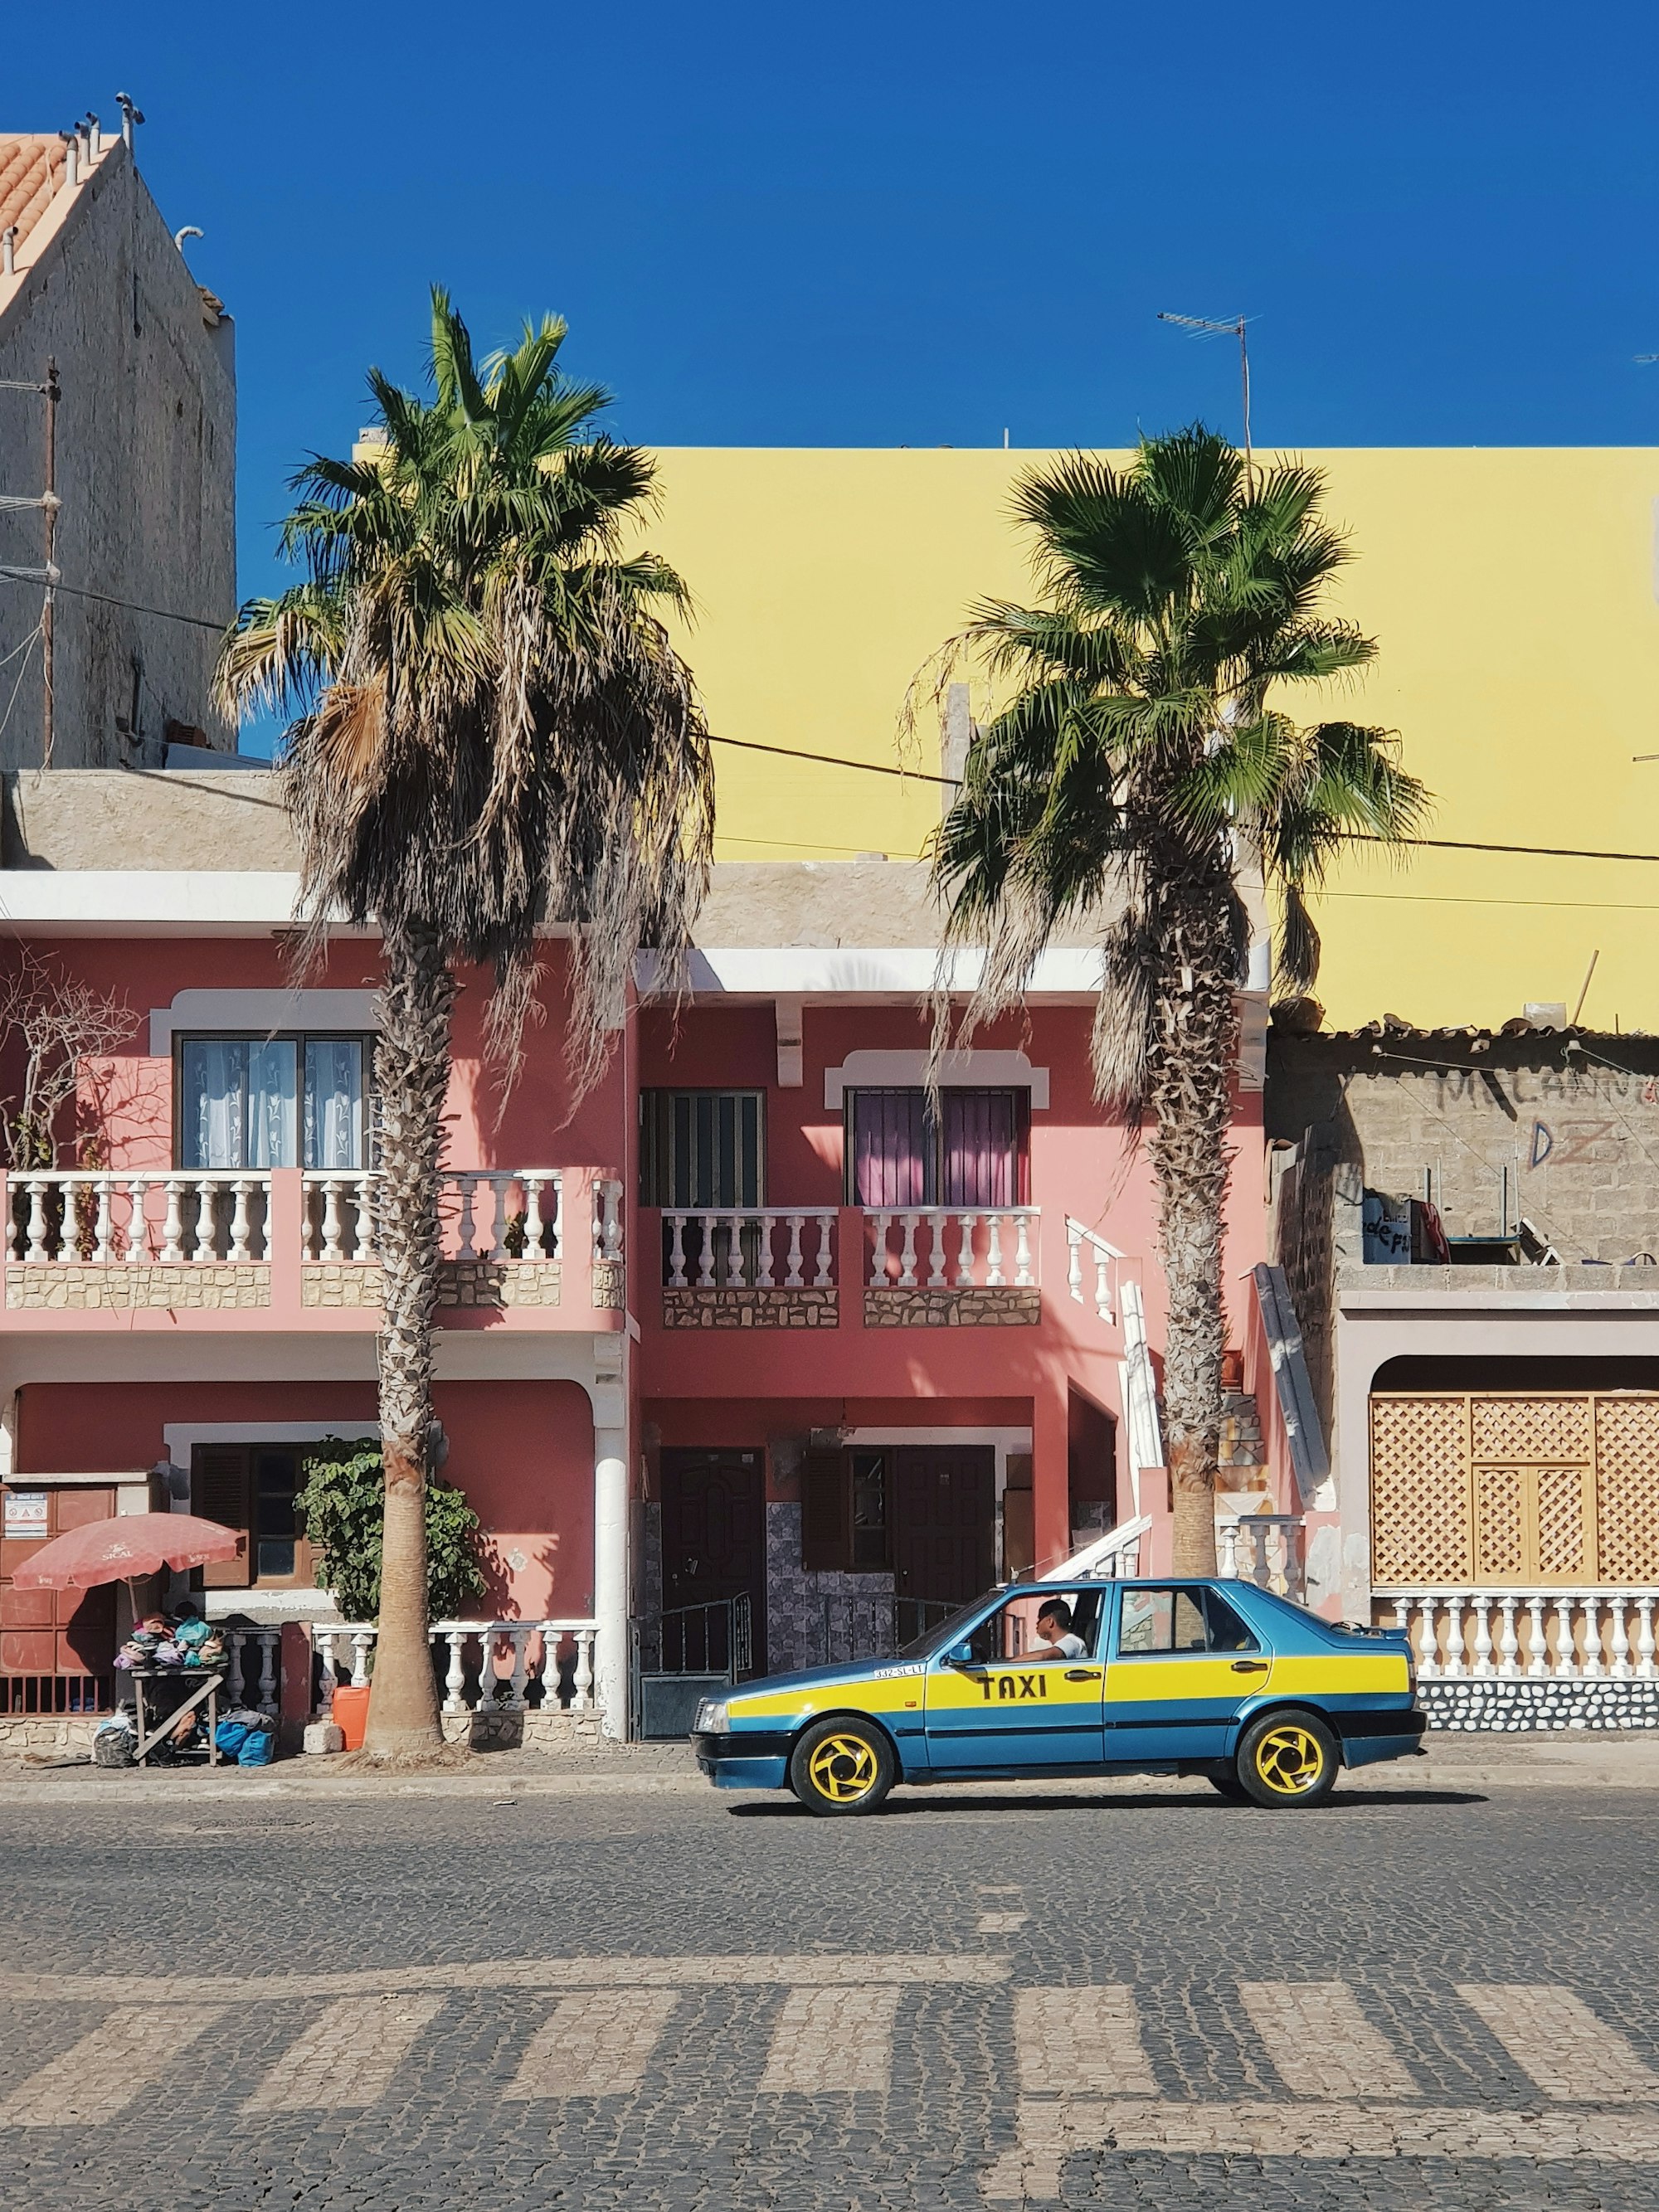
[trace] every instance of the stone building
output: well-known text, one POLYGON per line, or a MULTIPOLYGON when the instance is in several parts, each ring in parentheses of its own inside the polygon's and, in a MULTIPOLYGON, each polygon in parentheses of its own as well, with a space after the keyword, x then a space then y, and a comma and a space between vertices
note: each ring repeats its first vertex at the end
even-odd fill
POLYGON ((1418 1030, 1388 1023, 1341 1035, 1270 1034, 1266 1112, 1273 1243, 1296 1307, 1313 1389, 1332 1448, 1333 1477, 1310 1529, 1351 1619, 1413 1617, 1427 1666, 1469 1698, 1579 1700, 1622 1681, 1651 1723, 1654 1593, 1659 1575, 1659 1038, 1513 1023, 1500 1031, 1418 1030))
POLYGON ((213 711, 209 692, 219 631, 235 607, 234 476, 236 426, 234 327, 220 302, 197 283, 138 173, 129 139, 87 130, 70 143, 55 135, 0 135, 0 766, 39 767, 46 747, 45 514, 38 503, 46 486, 49 364, 60 390, 51 427, 57 507, 52 558, 62 583, 51 597, 52 763, 63 768, 162 766, 169 742, 234 750, 234 733, 213 711))

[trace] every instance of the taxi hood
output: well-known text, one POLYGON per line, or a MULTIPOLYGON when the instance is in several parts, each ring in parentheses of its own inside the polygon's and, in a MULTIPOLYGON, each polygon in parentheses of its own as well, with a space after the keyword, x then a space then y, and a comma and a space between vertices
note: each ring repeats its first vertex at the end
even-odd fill
POLYGON ((861 1660, 785 1673, 769 1674, 734 1686, 724 1699, 729 1705, 754 1693, 771 1694, 798 1689, 809 1689, 841 1682, 867 1682, 879 1671, 906 1664, 921 1672, 921 1662, 905 1662, 889 1654, 861 1660))

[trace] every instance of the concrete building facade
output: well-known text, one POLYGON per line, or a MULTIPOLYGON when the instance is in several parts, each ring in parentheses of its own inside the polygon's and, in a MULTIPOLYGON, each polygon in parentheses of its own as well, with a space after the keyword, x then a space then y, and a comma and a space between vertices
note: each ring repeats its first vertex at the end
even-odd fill
MULTIPOLYGON (((49 365, 59 387, 51 431, 57 501, 53 561, 62 581, 52 596, 52 763, 66 768, 161 766, 169 741, 234 750, 234 735, 212 707, 210 689, 220 628, 235 611, 235 398, 234 325, 220 303, 195 282, 121 135, 82 135, 70 145, 55 137, 0 136, 0 230, 8 234, 0 289, 0 493, 8 501, 36 501, 46 487, 49 365)), ((46 742, 44 613, 45 517, 39 506, 0 506, 0 767, 39 767, 46 742)))

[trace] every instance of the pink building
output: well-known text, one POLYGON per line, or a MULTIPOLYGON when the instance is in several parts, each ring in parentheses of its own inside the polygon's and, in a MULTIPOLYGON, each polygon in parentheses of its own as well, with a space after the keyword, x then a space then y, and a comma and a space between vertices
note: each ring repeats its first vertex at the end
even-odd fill
MULTIPOLYGON (((562 1064, 562 949, 552 939, 527 1073, 502 1107, 480 1049, 481 988, 461 996, 445 1200, 446 1297, 436 1399, 448 1463, 485 1525, 489 1637, 445 1626, 451 1708, 475 1707, 492 1673, 502 1710, 537 1709, 544 1643, 562 1655, 559 1696, 624 1727, 632 1636, 643 1671, 725 1662, 732 1600, 746 1601, 754 1667, 814 1663, 1014 1572, 1049 1568, 1117 1528, 1156 1564, 1169 1527, 1156 1395, 1163 1313, 1149 1167, 1092 1101, 1086 1064, 1095 955, 1081 942, 1047 955, 1024 1018, 982 1036, 948 1065, 936 1112, 924 1086, 935 927, 916 869, 861 863, 723 866, 702 920, 690 1002, 630 1009, 604 1083, 570 1114, 562 1064)), ((313 1573, 291 1500, 307 1443, 374 1433, 374 943, 341 933, 322 971, 296 980, 286 962, 295 860, 270 781, 261 775, 69 773, 12 779, 0 890, 10 939, 126 1001, 132 1034, 109 1059, 82 1069, 80 1130, 64 1130, 59 1168, 11 1179, 0 1365, 9 1533, 0 1557, 0 1673, 11 1707, 74 1701, 109 1668, 108 1601, 45 1601, 9 1588, 19 1547, 146 1490, 248 1530, 244 1559, 207 1575, 210 1609, 244 1620, 244 1662, 296 1717, 318 1697, 300 1623, 343 1671, 351 1653, 313 1573)), ((1247 1272, 1265 1258, 1259 1060, 1248 1050, 1239 1086, 1228 1279, 1242 1363, 1227 1511, 1285 1504, 1287 1476, 1247 1272)))

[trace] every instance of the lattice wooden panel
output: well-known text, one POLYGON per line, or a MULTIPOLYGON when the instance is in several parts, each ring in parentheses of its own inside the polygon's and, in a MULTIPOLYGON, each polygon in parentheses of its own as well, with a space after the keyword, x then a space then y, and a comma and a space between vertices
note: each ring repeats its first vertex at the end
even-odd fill
POLYGON ((1522 1398, 1476 1396, 1471 1407, 1472 1455, 1475 1462, 1537 1462, 1555 1460, 1588 1462, 1592 1449, 1590 1401, 1585 1397, 1542 1396, 1522 1398))
POLYGON ((1458 1583, 1468 1579, 1472 1568, 1468 1469, 1465 1459, 1466 1403, 1463 1400, 1378 1395, 1371 1400, 1371 1492, 1373 1581, 1378 1587, 1458 1583))
POLYGON ((1599 1516, 1599 1579, 1614 1584, 1637 1585, 1659 1583, 1659 1398, 1602 1397, 1596 1401, 1596 1457, 1599 1516))
POLYGON ((1537 1577, 1540 1582, 1583 1583, 1594 1579, 1594 1562, 1589 1539, 1588 1509, 1589 1468, 1555 1467, 1535 1470, 1537 1507, 1537 1577))
POLYGON ((1481 1581, 1520 1580, 1527 1575, 1528 1566, 1527 1537, 1526 1478, 1521 1468, 1486 1467, 1475 1470, 1477 1577, 1481 1581))

